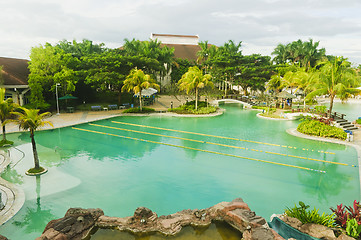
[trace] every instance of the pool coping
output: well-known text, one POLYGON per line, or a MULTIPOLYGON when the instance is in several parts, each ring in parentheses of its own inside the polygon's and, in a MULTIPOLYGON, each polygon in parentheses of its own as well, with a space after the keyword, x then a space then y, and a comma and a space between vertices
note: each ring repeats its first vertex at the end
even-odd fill
POLYGON ((296 128, 290 128, 292 129, 287 129, 286 132, 291 135, 302 138, 307 139, 319 141, 328 142, 337 144, 341 144, 349 146, 354 147, 357 153, 358 164, 359 174, 359 178, 360 194, 360 198, 361 196, 361 170, 360 165, 361 167, 361 147, 360 145, 345 141, 336 139, 332 139, 328 138, 313 136, 308 135, 298 132, 296 128))
MULTIPOLYGON (((7 201, 6 200, 4 208, 0 211, 0 225, 2 225, 12 218, 16 213, 20 211, 25 202, 25 194, 22 188, 19 187, 14 184, 7 181, 0 177, 0 190, 4 193, 5 193, 7 201)), ((4 160, 0 165, 0 173, 1 173, 9 166, 11 162, 9 154, 2 150, 0 150, 0 154, 4 159, 4 160)))

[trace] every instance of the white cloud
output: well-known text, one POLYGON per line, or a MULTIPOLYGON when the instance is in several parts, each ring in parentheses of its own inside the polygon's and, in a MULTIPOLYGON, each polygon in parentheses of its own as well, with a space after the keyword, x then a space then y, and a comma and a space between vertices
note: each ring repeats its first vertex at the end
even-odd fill
POLYGON ((358 41, 361 35, 361 2, 357 0, 305 0, 301 2, 297 0, 222 0, 199 0, 195 1, 185 0, 105 0, 101 1, 95 0, 13 0, 2 3, 2 22, 0 26, 0 56, 28 58, 31 47, 48 42, 54 43, 64 39, 70 40, 87 38, 96 42, 103 42, 109 47, 117 47, 121 45, 124 38, 148 39, 151 32, 177 34, 198 34, 202 40, 207 40, 211 43, 221 45, 230 39, 238 42, 242 40, 245 54, 257 53, 270 54, 278 43, 286 43, 299 39, 307 40, 311 37, 315 41, 321 41, 321 45, 326 47, 327 53, 332 54, 343 55, 353 61, 361 63, 360 55, 361 47, 358 41))

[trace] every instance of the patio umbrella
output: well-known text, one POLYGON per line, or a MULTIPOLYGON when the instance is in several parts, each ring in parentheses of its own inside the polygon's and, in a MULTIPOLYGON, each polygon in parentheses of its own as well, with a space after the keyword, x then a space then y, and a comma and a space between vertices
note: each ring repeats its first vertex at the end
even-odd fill
MULTIPOLYGON (((146 88, 148 89, 144 89, 141 91, 141 95, 144 96, 150 96, 158 92, 156 89, 152 88, 146 88)), ((139 93, 137 93, 133 95, 138 97, 139 95, 139 93)))
POLYGON ((79 99, 77 97, 69 95, 66 95, 57 99, 61 100, 65 100, 74 99, 79 99))

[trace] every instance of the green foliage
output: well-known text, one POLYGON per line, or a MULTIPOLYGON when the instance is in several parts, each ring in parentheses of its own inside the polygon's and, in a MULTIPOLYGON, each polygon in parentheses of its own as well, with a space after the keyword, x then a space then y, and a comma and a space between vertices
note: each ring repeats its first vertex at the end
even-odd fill
POLYGON ((48 103, 43 102, 43 103, 32 102, 32 103, 27 104, 23 106, 24 108, 31 109, 38 109, 41 111, 39 112, 44 112, 49 110, 51 105, 48 103))
POLYGON ((347 134, 341 129, 333 126, 330 126, 326 124, 316 120, 305 120, 298 125, 297 130, 298 131, 305 134, 323 137, 327 137, 336 138, 344 140, 347 138, 347 134))
POLYGON ((306 99, 314 98, 316 96, 325 95, 329 95, 330 99, 330 112, 332 112, 333 106, 333 101, 336 95, 343 100, 345 100, 353 94, 361 92, 360 90, 356 89, 360 84, 360 79, 355 69, 351 68, 351 63, 342 57, 335 57, 333 61, 329 61, 321 62, 318 66, 320 70, 318 78, 315 78, 310 84, 314 85, 313 91, 309 93, 306 97, 306 99))
POLYGON ((361 124, 361 119, 357 119, 356 122, 357 124, 361 124))
POLYGON ((195 93, 195 110, 199 109, 198 108, 198 104, 199 90, 204 88, 207 87, 213 88, 214 86, 213 82, 212 81, 212 77, 209 73, 204 75, 202 71, 196 66, 193 67, 190 67, 188 70, 182 77, 178 82, 179 89, 180 91, 184 91, 188 94, 192 91, 196 92, 195 93))
POLYGON ((316 106, 315 107, 315 111, 318 113, 323 114, 321 113, 326 113, 327 107, 324 105, 318 105, 316 106))
POLYGON ((304 42, 301 40, 294 41, 285 45, 280 43, 271 54, 277 56, 272 60, 278 64, 283 64, 287 63, 296 64, 302 67, 311 68, 315 66, 318 61, 322 60, 325 56, 326 51, 325 48, 318 49, 319 45, 319 41, 315 42, 311 38, 308 42, 304 42))
POLYGON ((140 110, 142 111, 143 104, 142 103, 142 90, 150 88, 150 87, 155 88, 159 90, 160 86, 156 84, 154 79, 148 74, 144 74, 144 72, 140 69, 134 68, 134 70, 133 68, 128 76, 127 76, 121 91, 133 92, 135 94, 139 94, 139 95, 140 110))
POLYGON ((259 54, 251 54, 253 55, 242 56, 240 63, 238 67, 236 75, 233 77, 235 78, 234 83, 240 85, 244 91, 243 95, 248 95, 247 89, 250 88, 251 90, 258 91, 256 90, 265 91, 265 82, 269 81, 272 74, 273 74, 272 70, 275 69, 271 63, 271 58, 268 56, 262 56, 259 54))
POLYGON ((143 107, 142 110, 139 108, 130 108, 123 111, 123 113, 150 113, 155 112, 155 109, 151 108, 149 108, 143 107))
POLYGON ((348 235, 354 238, 358 238, 360 235, 361 231, 361 227, 356 220, 357 219, 352 218, 347 221, 346 231, 347 235, 348 235))
MULTIPOLYGON (((6 143, 6 135, 5 126, 10 119, 11 119, 13 114, 12 113, 17 106, 18 105, 14 103, 12 98, 9 98, 5 100, 5 88, 0 88, 0 123, 2 127, 3 135, 3 142, 6 143)), ((1 72, 1 67, 0 70, 1 72)))
POLYGON ((1 140, 0 143, 0 147, 3 147, 5 145, 13 145, 14 143, 15 142, 6 139, 5 140, 1 140))
POLYGON ((291 208, 286 208, 285 213, 287 216, 296 218, 302 222, 303 224, 307 223, 311 223, 323 225, 327 227, 335 227, 335 223, 334 214, 328 214, 322 213, 322 215, 318 214, 319 209, 314 208, 313 210, 306 210, 310 207, 309 205, 305 205, 301 200, 299 203, 299 208, 295 203, 295 207, 291 208))
POLYGON ((191 101, 184 104, 177 108, 169 109, 167 110, 170 112, 174 112, 180 114, 208 114, 213 113, 217 111, 217 108, 213 106, 208 106, 207 108, 207 103, 203 101, 198 102, 198 109, 195 109, 195 101, 191 101))
POLYGON ((45 169, 42 167, 38 167, 40 168, 32 168, 28 170, 28 173, 35 174, 43 172, 45 169))
POLYGON ((274 113, 278 110, 276 108, 272 108, 264 106, 252 106, 252 109, 258 109, 265 110, 265 112, 270 113, 274 113))
POLYGON ((182 76, 188 71, 189 67, 191 67, 195 65, 193 64, 186 59, 177 58, 172 62, 172 66, 171 79, 172 83, 177 83, 182 76))

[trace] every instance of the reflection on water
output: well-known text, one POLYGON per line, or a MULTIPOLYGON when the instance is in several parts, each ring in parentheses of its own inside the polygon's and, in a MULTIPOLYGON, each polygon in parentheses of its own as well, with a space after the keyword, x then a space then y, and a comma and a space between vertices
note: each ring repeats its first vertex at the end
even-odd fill
POLYGON ((19 227, 20 227, 24 228, 24 232, 27 233, 40 232, 44 230, 43 227, 45 225, 50 221, 56 217, 52 214, 50 209, 45 209, 41 207, 41 199, 40 195, 41 187, 41 176, 36 176, 36 196, 37 194, 36 202, 35 206, 28 206, 26 210, 26 212, 22 220, 20 221, 14 221, 13 224, 19 227))
POLYGON ((113 240, 117 239, 128 240, 182 240, 238 240, 242 239, 242 234, 238 231, 233 228, 226 223, 222 222, 216 222, 207 227, 194 227, 188 226, 183 228, 180 233, 175 236, 167 237, 163 235, 158 233, 149 235, 141 235, 143 236, 136 235, 126 232, 122 232, 117 230, 103 229, 99 229, 91 238, 91 240, 113 240))

